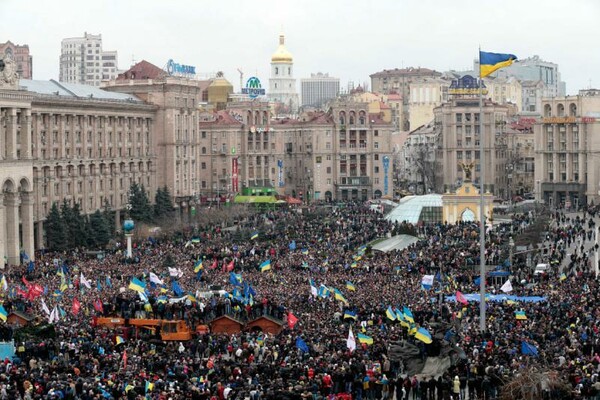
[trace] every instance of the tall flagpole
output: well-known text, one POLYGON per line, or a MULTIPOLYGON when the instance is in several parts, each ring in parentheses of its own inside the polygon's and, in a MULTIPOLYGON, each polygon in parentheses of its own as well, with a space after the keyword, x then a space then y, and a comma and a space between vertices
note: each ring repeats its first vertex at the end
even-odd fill
POLYGON ((486 301, 485 297, 486 283, 485 258, 485 224, 484 195, 485 159, 485 155, 483 123, 483 101, 482 90, 483 84, 481 70, 481 51, 479 46, 479 113, 480 147, 479 145, 480 153, 480 331, 485 333, 486 327, 486 301))

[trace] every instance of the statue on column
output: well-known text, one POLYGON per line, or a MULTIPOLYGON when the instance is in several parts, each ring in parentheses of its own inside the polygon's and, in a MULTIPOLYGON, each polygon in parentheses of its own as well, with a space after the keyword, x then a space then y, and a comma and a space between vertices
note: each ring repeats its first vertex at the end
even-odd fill
POLYGON ((0 60, 0 88, 17 88, 18 76, 15 63, 11 56, 7 54, 0 60))
POLYGON ((463 171, 465 175, 464 181, 469 183, 472 179, 472 171, 475 165, 474 161, 471 161, 467 163, 463 162, 459 162, 459 164, 463 170, 463 171))

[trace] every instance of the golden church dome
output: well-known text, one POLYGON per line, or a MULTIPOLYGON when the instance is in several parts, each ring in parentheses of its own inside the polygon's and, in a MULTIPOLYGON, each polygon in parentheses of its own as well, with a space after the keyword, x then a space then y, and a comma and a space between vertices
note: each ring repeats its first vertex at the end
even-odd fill
POLYGON ((291 53, 286 49, 285 44, 285 38, 283 34, 279 36, 279 45, 276 51, 272 56, 271 62, 278 63, 278 62, 291 63, 293 62, 293 57, 291 53))

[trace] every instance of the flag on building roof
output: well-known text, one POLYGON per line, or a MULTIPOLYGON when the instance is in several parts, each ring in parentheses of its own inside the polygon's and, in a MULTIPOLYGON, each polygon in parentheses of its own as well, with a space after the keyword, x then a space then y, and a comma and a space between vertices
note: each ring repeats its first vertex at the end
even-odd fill
POLYGON ((482 78, 487 76, 491 74, 498 69, 510 66, 517 58, 514 54, 493 53, 480 51, 479 53, 480 71, 480 75, 482 78))

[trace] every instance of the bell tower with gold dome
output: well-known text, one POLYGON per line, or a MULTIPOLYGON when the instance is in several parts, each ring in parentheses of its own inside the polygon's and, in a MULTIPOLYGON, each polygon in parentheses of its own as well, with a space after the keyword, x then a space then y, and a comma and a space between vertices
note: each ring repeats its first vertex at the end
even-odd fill
POLYGON ((285 37, 282 33, 279 37, 279 45, 271 59, 271 76, 269 80, 269 91, 268 96, 270 100, 276 103, 275 108, 275 112, 280 115, 285 114, 289 115, 298 114, 299 98, 296 89, 296 80, 293 76, 293 56, 285 46, 285 37))

